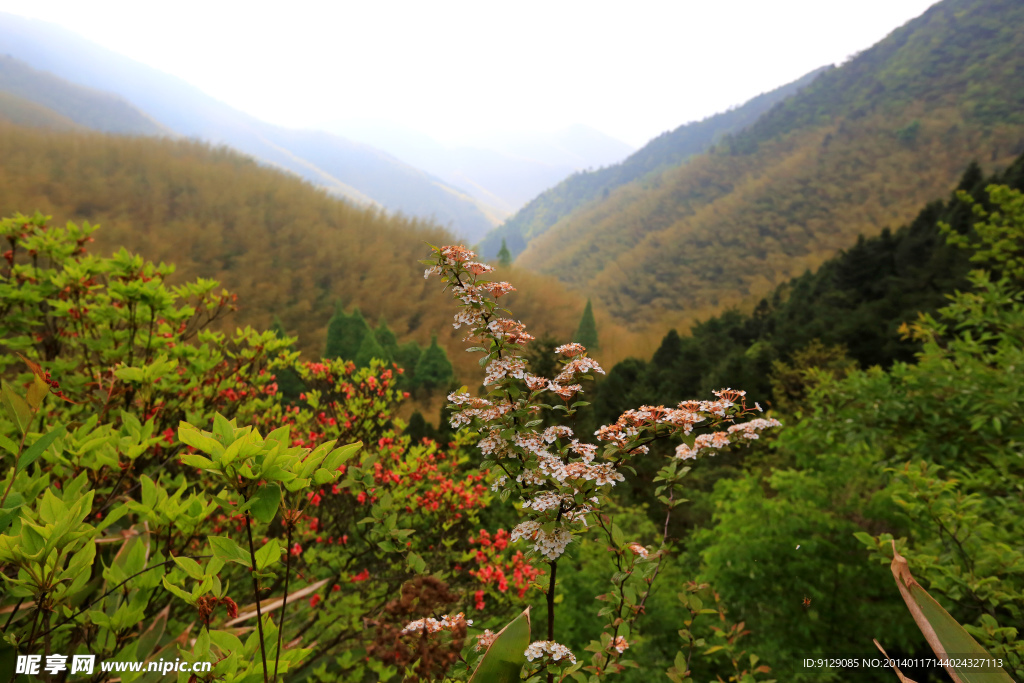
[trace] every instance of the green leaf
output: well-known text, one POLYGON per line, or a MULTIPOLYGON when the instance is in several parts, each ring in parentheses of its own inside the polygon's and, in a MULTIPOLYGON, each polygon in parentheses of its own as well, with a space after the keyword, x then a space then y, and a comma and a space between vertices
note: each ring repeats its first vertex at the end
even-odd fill
POLYGON ((18 451, 18 446, 15 442, 4 436, 0 434, 0 448, 2 448, 8 452, 12 455, 17 455, 18 451))
POLYGON ((621 528, 613 524, 611 530, 612 541, 616 546, 621 548, 625 543, 624 534, 621 528))
POLYGON ((7 508, 0 508, 0 533, 4 532, 19 516, 20 505, 7 508))
POLYGON ((27 402, 20 396, 14 392, 9 383, 4 383, 0 389, 0 402, 7 413, 9 418, 18 428, 21 434, 26 433, 32 420, 32 412, 27 402))
POLYGON ((271 539, 261 548, 255 553, 257 570, 262 570, 270 566, 278 561, 281 553, 281 549, 276 539, 271 539))
POLYGON ((204 577, 204 573, 200 565, 193 559, 185 557, 173 557, 175 564, 186 572, 187 575, 196 580, 202 580, 204 577))
POLYGON ((481 659, 469 683, 510 683, 520 680, 520 671, 526 662, 525 653, 530 644, 531 630, 528 608, 499 632, 481 659))
POLYGON ((256 494, 250 502, 250 509, 254 518, 263 523, 268 523, 272 522, 275 516, 281 500, 281 491, 279 487, 276 483, 271 483, 259 488, 256 494))
POLYGON ((407 559, 409 566, 415 573, 419 574, 424 572, 426 568, 426 563, 419 555, 414 552, 410 552, 407 557, 407 559))
MULTIPOLYGON (((894 558, 891 564, 891 569, 899 589, 916 623, 938 659, 949 660, 952 656, 954 664, 958 659, 991 659, 991 655, 914 579, 909 570, 907 561, 897 551, 893 541, 894 558)), ((990 668, 976 668, 945 666, 946 671, 955 683, 1012 683, 1012 679, 1001 669, 994 671, 990 668)))
POLYGON ((246 566, 250 566, 250 557, 248 552, 247 552, 233 540, 227 537, 211 536, 209 539, 211 546, 216 556, 226 562, 235 562, 246 566))
POLYGON ((54 440, 65 433, 65 428, 60 426, 41 437, 30 447, 22 454, 18 461, 18 469, 23 470, 29 466, 44 453, 47 448, 52 444, 54 440))
POLYGON ((208 436, 192 425, 185 422, 181 422, 178 431, 178 437, 181 442, 203 452, 210 454, 216 457, 220 455, 224 452, 224 447, 216 440, 208 436))

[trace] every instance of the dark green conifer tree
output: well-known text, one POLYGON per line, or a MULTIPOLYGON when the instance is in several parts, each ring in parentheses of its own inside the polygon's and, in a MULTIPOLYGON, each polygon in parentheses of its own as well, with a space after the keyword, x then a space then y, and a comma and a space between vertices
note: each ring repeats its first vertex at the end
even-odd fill
POLYGON ((572 340, 581 344, 591 351, 599 349, 598 335, 597 331, 596 322, 593 314, 591 301, 589 298, 580 321, 579 326, 572 340))
POLYGON ((381 357, 390 362, 396 361, 398 356, 398 344, 396 336, 389 328, 382 314, 374 333, 377 342, 383 350, 386 355, 381 357))
POLYGON ((444 349, 437 344, 437 334, 433 334, 430 346, 422 353, 417 364, 415 372, 415 381, 417 385, 429 391, 446 386, 453 375, 453 367, 444 349))
MULTIPOLYGON (((296 372, 291 368, 280 368, 275 371, 276 382, 279 390, 286 399, 291 402, 297 401, 299 396, 306 388, 296 372)), ((279 339, 283 339, 289 337, 280 319, 276 316, 274 316, 271 329, 279 339)))
POLYGON ((371 331, 360 311, 357 307, 350 315, 345 315, 343 311, 337 310, 328 327, 328 349, 325 357, 332 359, 355 360, 364 337, 371 331))
POLYGON ((344 331, 348 325, 349 317, 342 309, 340 302, 335 302, 335 311, 328 323, 326 345, 324 357, 328 359, 342 358, 342 339, 344 335, 344 331))
POLYGON ((497 254, 498 264, 505 267, 510 266, 512 259, 511 251, 508 248, 505 238, 502 238, 502 242, 501 247, 497 254))
POLYGON ((375 358, 383 360, 387 360, 387 354, 385 350, 378 342, 375 334, 371 333, 364 334, 358 350, 354 357, 357 367, 368 367, 371 360, 375 358))
POLYGON ((399 346, 395 357, 395 361, 399 368, 403 370, 398 385, 402 390, 409 390, 415 388, 416 384, 416 368, 423 351, 415 341, 411 341, 399 346))

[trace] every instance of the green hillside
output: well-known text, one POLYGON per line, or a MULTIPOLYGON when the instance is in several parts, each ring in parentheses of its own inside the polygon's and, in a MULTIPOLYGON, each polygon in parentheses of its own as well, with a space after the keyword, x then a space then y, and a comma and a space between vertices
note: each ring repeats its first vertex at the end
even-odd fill
POLYGON ((587 294, 617 318, 636 324, 681 325, 733 305, 750 306, 779 283, 817 266, 862 235, 876 235, 886 227, 909 221, 922 203, 953 188, 962 169, 974 158, 991 167, 1008 164, 1024 147, 1024 50, 1024 4, 1007 0, 946 0, 767 113, 746 131, 724 138, 712 151, 685 164, 628 184, 565 218, 528 245, 517 264, 556 276, 587 294))
POLYGON ((696 122, 685 124, 672 131, 663 133, 622 162, 599 170, 577 173, 537 197, 487 236, 481 244, 481 251, 489 258, 495 257, 504 238, 514 258, 526 248, 527 243, 573 212, 593 201, 606 198, 611 190, 656 171, 681 164, 694 155, 702 153, 724 135, 737 132, 750 125, 771 108, 805 87, 831 67, 824 67, 808 74, 798 80, 752 99, 741 106, 696 122))
MULTIPOLYGON (((136 135, 169 135, 170 131, 120 97, 104 92, 80 86, 46 72, 38 70, 19 60, 7 55, 0 55, 0 91, 40 105, 81 126, 103 132, 136 135)), ((24 123, 28 125, 45 125, 49 121, 56 121, 41 111, 35 124, 23 119, 11 119, 16 123, 24 123)))
MULTIPOLYGON (((368 320, 384 319, 402 344, 413 340, 426 347, 435 333, 455 365, 456 375, 469 378, 479 371, 472 357, 462 351, 462 331, 453 329, 446 294, 423 277, 424 243, 449 244, 453 237, 436 225, 346 203, 294 176, 261 166, 244 155, 192 141, 106 135, 92 132, 58 133, 0 123, 0 215, 41 211, 58 223, 87 221, 100 224, 94 251, 104 255, 122 246, 154 260, 175 263, 179 282, 199 277, 214 278, 239 296, 241 309, 229 322, 230 326, 252 324, 267 329, 276 315, 306 354, 317 358, 324 351, 328 322, 337 305, 359 307, 368 320)), ((517 311, 536 333, 570 339, 585 303, 551 278, 518 272, 511 275, 520 291, 508 295, 517 311)), ((613 339, 616 329, 610 325, 601 331, 613 339)))

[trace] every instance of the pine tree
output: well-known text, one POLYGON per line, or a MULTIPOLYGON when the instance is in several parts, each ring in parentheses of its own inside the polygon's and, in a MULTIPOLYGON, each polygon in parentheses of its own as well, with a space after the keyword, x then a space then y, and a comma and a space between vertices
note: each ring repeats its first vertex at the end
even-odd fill
POLYGON ((326 345, 324 357, 328 359, 342 358, 342 339, 344 335, 344 330, 348 327, 349 316, 344 313, 339 302, 335 302, 335 311, 328 323, 326 345))
MULTIPOLYGON (((297 401, 300 394, 304 392, 306 388, 304 384, 296 372, 290 367, 286 368, 279 368, 275 371, 276 383, 281 394, 288 400, 292 402, 297 401)), ((274 316, 271 329, 279 339, 283 339, 289 336, 286 331, 280 319, 276 316, 274 316)))
POLYGON ((385 350, 378 342, 375 334, 371 333, 367 333, 363 337, 358 350, 354 357, 357 367, 368 367, 372 359, 376 358, 383 360, 387 360, 387 354, 385 350))
POLYGON ((416 368, 423 351, 419 345, 414 341, 410 341, 398 347, 395 358, 396 365, 403 370, 398 385, 401 389, 408 390, 416 387, 416 368))
POLYGON ((501 247, 497 255, 498 263, 501 266, 507 267, 511 264, 512 258, 511 253, 508 248, 505 238, 502 238, 502 242, 501 247))
POLYGON ((376 340, 386 355, 381 357, 390 362, 396 361, 398 357, 398 345, 396 336, 389 328, 386 321, 382 315, 378 321, 378 325, 374 332, 376 340))
POLYGON ((365 336, 371 332, 358 307, 348 316, 337 307, 335 313, 328 325, 328 343, 326 357, 332 359, 354 360, 365 336))
POLYGON ((599 346, 597 328, 592 309, 591 299, 588 299, 577 330, 572 340, 581 344, 589 350, 595 350, 600 348, 599 346))
POLYGON ((453 367, 447 356, 446 351, 437 344, 437 334, 433 334, 430 346, 421 354, 415 370, 415 383, 429 391, 446 385, 453 375, 453 367))

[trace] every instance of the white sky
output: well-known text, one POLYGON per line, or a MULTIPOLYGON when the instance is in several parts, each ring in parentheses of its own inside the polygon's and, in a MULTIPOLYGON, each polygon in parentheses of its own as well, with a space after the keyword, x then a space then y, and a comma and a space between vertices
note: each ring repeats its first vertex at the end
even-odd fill
POLYGON ((552 130, 575 123, 587 124, 636 146, 665 131, 723 110, 868 47, 933 4, 934 0, 539 0, 423 0, 257 1, 214 0, 163 2, 145 0, 0 0, 0 10, 58 23, 102 45, 191 82, 222 101, 270 122, 293 127, 310 127, 327 120, 382 118, 452 142, 495 131, 552 130))

